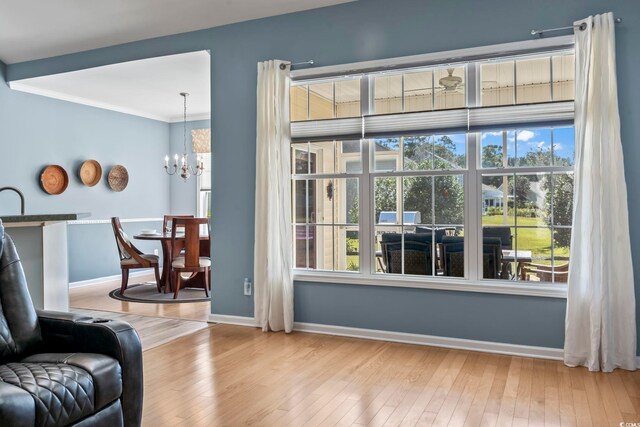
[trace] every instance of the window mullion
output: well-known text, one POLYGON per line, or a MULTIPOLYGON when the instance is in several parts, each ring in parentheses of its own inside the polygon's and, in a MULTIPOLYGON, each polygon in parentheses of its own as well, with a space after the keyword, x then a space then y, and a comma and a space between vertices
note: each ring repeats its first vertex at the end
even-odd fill
POLYGON ((477 133, 467 133, 466 140, 467 138, 468 171, 465 177, 464 187, 465 191, 465 217, 464 222, 465 226, 464 230, 465 240, 465 257, 467 277, 472 281, 476 281, 482 279, 481 265, 482 250, 481 243, 481 236, 482 222, 480 201, 482 192, 481 176, 478 170, 478 153, 479 153, 477 133))
POLYGON ((374 234, 372 218, 372 204, 374 199, 372 195, 371 176, 369 175, 370 165, 370 156, 369 140, 363 139, 361 143, 362 157, 362 168, 363 174, 360 180, 359 197, 360 200, 359 205, 359 251, 360 273, 371 274, 375 274, 375 265, 374 261, 375 255, 374 241, 371 239, 374 234))

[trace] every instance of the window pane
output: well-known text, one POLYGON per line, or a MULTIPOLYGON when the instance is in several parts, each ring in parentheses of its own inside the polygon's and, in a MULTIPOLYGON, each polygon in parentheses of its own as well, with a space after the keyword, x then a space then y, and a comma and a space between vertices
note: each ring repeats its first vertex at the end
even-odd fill
POLYGON ((481 66, 481 106, 512 105, 514 102, 514 61, 497 63, 483 63, 481 66))
POLYGON ((292 122, 297 121, 303 121, 308 119, 308 93, 306 85, 301 85, 297 86, 292 86, 290 89, 290 117, 292 122))
POLYGON ((462 227, 464 223, 464 184, 462 175, 454 175, 450 176, 434 176, 434 201, 435 223, 439 226, 450 227, 462 227))
POLYGON ((377 270, 389 274, 428 275, 433 275, 435 263, 433 258, 434 248, 432 240, 432 235, 427 233, 417 233, 407 228, 401 229, 399 226, 397 229, 385 227, 379 227, 377 233, 380 250, 376 255, 377 270))
POLYGON ((375 114, 382 114, 402 112, 402 75, 398 74, 399 75, 381 75, 374 77, 374 110, 375 114))
POLYGON ((315 259, 314 261, 316 269, 334 271, 334 265, 335 256, 334 251, 334 232, 333 234, 334 227, 330 226, 316 226, 314 239, 315 241, 315 248, 314 252, 310 252, 310 256, 313 255, 315 259))
POLYGON ((362 162, 361 143, 360 139, 355 141, 337 141, 336 150, 337 161, 336 166, 336 172, 341 173, 348 173, 353 174, 362 172, 362 162))
POLYGON ((516 150, 518 158, 518 166, 551 166, 551 129, 523 129, 515 131, 516 139, 516 150))
POLYGON ((309 223, 326 224, 332 224, 334 217, 334 199, 333 195, 334 191, 334 183, 332 179, 310 179, 308 182, 308 201, 309 223))
POLYGON ((313 142, 309 144, 309 149, 311 154, 310 163, 310 173, 327 174, 334 173, 335 169, 335 141, 323 141, 321 142, 313 142))
POLYGON ((404 170, 443 170, 462 169, 466 167, 466 136, 463 134, 454 134, 450 135, 435 135, 429 136, 423 135, 417 136, 403 137, 404 170))
POLYGON ((394 171, 401 170, 400 159, 400 138, 381 138, 373 140, 373 144, 375 145, 375 150, 374 154, 375 158, 375 171, 394 171))
POLYGON ((574 82, 575 84, 575 55, 570 55, 554 56, 552 59, 553 83, 553 101, 573 100, 575 95, 574 82))
POLYGON ((552 263, 551 228, 522 228, 518 227, 516 230, 516 242, 517 250, 511 260, 514 260, 515 270, 517 272, 516 279, 526 281, 550 281, 552 263))
POLYGON ((423 136, 410 136, 402 138, 403 142, 404 166, 404 170, 433 170, 433 136, 423 136))
POLYGON ((334 204, 334 223, 339 224, 359 224, 359 178, 334 178, 332 182, 331 194, 334 204))
POLYGON ((308 222, 308 211, 309 193, 314 190, 310 188, 309 189, 307 180, 292 180, 293 206, 293 220, 295 223, 304 224, 308 222))
POLYGON ((481 133, 481 166, 484 168, 492 168, 512 166, 515 164, 515 131, 502 130, 504 131, 493 131, 481 133), (507 155, 507 159, 504 158, 505 152, 507 155))
POLYGON ((432 87, 433 71, 424 71, 422 72, 413 72, 404 74, 404 112, 424 111, 433 110, 433 104, 432 87))
POLYGON ((291 156, 292 160, 292 174, 309 174, 309 162, 308 143, 301 143, 299 144, 292 144, 291 148, 292 152, 291 156))
POLYGON ((553 143, 554 165, 559 166, 573 166, 575 157, 575 135, 573 127, 568 127, 564 128, 555 128, 553 131, 553 143))
POLYGON ((551 101, 551 87, 550 83, 551 77, 550 57, 543 58, 516 60, 516 83, 517 81, 516 94, 517 104, 522 104, 551 101))
POLYGON ((570 243, 572 230, 569 228, 555 228, 553 231, 554 244, 553 255, 554 258, 553 265, 554 270, 553 275, 553 282, 555 283, 566 284, 568 280, 568 274, 570 259, 570 243))
POLYGON ((515 221, 513 208, 514 196, 514 175, 482 175, 482 224, 489 226, 501 226, 514 225, 515 221))
POLYGON ((357 227, 347 227, 341 226, 339 227, 334 227, 335 255, 334 266, 337 271, 351 271, 355 272, 359 271, 359 233, 357 227))
POLYGON ((333 82, 332 81, 327 83, 318 83, 309 85, 309 117, 311 120, 326 119, 334 118, 333 82))
POLYGON ((361 115, 360 92, 360 79, 351 79, 347 80, 335 81, 335 103, 336 117, 340 118, 351 117, 358 117, 361 115))
POLYGON ((523 175, 519 174, 516 176, 515 197, 515 204, 516 226, 544 226, 550 224, 552 216, 550 201, 550 186, 551 174, 533 174, 523 175))
POLYGON ((392 177, 376 177, 374 183, 375 222, 377 224, 400 224, 400 213, 397 195, 400 188, 400 178, 392 177))
MULTIPOLYGON (((552 176, 553 182, 553 186, 552 190, 553 196, 553 225, 568 226, 572 225, 573 197, 573 187, 574 177, 573 173, 557 173, 552 176)), ((560 243, 564 246, 568 246, 570 242, 568 239, 563 239, 560 243)))
POLYGON ((315 268, 315 262, 314 257, 308 255, 315 253, 314 239, 315 233, 315 227, 303 225, 294 227, 294 264, 296 268, 315 268))
POLYGON ((433 224, 433 208, 432 204, 433 198, 433 177, 429 176, 420 176, 416 177, 403 177, 404 191, 404 224, 433 224))
POLYGON ((435 71, 436 90, 435 91, 435 109, 438 110, 442 109, 461 108, 466 106, 465 93, 465 67, 459 67, 455 68, 439 69, 435 71))
POLYGON ((441 170, 449 170, 462 169, 466 168, 466 134, 451 134, 449 135, 435 135, 433 147, 434 151, 434 169, 441 170))

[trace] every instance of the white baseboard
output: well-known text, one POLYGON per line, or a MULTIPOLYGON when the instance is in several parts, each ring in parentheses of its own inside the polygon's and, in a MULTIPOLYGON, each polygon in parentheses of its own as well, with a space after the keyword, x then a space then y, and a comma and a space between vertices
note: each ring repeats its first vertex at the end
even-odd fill
POLYGON ((237 316, 232 315, 210 314, 208 318, 208 322, 213 323, 219 323, 235 325, 256 327, 255 319, 253 317, 237 316))
MULTIPOLYGON (((369 329, 319 324, 296 322, 294 326, 294 331, 374 340, 430 346, 475 351, 545 359, 562 360, 563 356, 563 349, 500 343, 417 334, 369 329)), ((256 327, 254 318, 249 317, 212 314, 208 317, 210 322, 256 327)))
POLYGON ((328 325, 296 322, 293 327, 295 331, 367 339, 448 348, 474 351, 546 359, 563 360, 563 349, 521 345, 474 340, 408 333, 328 325))
MULTIPOLYGON (((115 284, 119 284, 121 281, 121 274, 115 275, 102 277, 80 281, 72 282, 69 283, 69 288, 77 288, 89 286, 100 285, 113 282, 115 284)), ((138 271, 132 271, 130 274, 130 279, 134 278, 138 279, 149 280, 155 280, 154 274, 153 270, 149 269, 141 269, 138 271)))

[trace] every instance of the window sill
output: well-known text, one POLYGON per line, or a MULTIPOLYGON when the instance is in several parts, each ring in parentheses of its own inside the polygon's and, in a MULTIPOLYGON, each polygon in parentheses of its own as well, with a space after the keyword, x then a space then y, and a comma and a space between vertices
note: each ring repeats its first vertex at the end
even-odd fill
POLYGON ((384 277, 351 273, 334 273, 294 270, 293 281, 371 286, 399 287, 456 291, 467 292, 494 293, 499 294, 518 295, 567 299, 567 287, 563 285, 533 285, 520 282, 505 283, 493 281, 474 282, 467 280, 446 279, 436 280, 417 280, 412 277, 384 277))

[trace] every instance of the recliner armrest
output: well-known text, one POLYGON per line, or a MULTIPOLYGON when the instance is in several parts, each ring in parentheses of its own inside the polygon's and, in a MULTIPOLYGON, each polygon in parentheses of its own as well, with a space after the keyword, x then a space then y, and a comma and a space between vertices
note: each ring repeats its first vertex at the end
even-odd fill
POLYGON ((125 427, 141 425, 143 394, 143 380, 142 351, 139 336, 133 327, 125 322, 115 320, 94 318, 78 314, 37 310, 43 339, 43 346, 39 351, 48 352, 71 352, 94 353, 107 355, 119 361, 122 371, 123 390, 122 403, 125 427))

